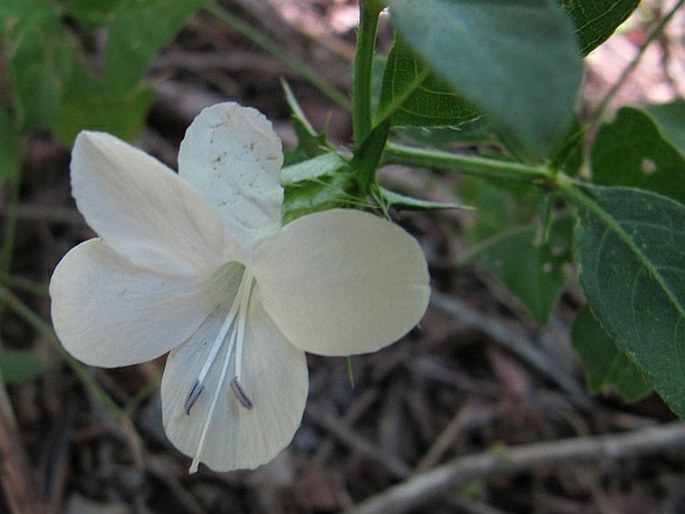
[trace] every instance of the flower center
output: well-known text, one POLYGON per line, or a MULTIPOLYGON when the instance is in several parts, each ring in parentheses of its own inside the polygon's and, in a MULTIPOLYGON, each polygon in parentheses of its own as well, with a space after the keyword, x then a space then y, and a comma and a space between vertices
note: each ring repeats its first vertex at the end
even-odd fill
POLYGON ((241 406, 246 409, 253 409, 253 402, 240 383, 239 379, 241 375, 242 357, 248 308, 254 282, 254 278, 250 271, 245 269, 234 301, 212 345, 205 361, 187 396, 184 406, 186 415, 190 415, 191 410, 204 390, 207 375, 217 359, 220 349, 225 344, 229 344, 222 362, 219 378, 202 431, 197 451, 191 465, 191 472, 197 469, 198 462, 220 393, 223 389, 233 356, 233 363, 234 373, 228 385, 241 406))

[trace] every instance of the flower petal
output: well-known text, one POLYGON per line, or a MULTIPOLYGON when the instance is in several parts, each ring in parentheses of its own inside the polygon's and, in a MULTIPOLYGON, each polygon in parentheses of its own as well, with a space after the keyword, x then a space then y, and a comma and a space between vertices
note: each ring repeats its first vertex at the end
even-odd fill
POLYGON ((219 303, 218 293, 196 279, 180 278, 154 273, 130 263, 98 239, 91 239, 74 248, 61 260, 54 272, 49 286, 52 300, 52 318, 55 329, 66 350, 85 363, 106 367, 124 366, 156 358, 188 338, 219 303))
POLYGON ((292 344, 308 352, 324 355, 346 355, 374 351, 399 339, 418 323, 427 308, 430 290, 428 273, 425 258, 416 240, 396 225, 367 213, 349 210, 335 209, 302 217, 287 225, 259 248, 252 269, 266 309, 292 344))
POLYGON ((164 427, 169 439, 179 450, 188 455, 196 456, 215 393, 219 386, 218 398, 198 460, 213 469, 219 471, 256 467, 270 460, 290 442, 301 421, 308 391, 308 375, 304 353, 290 345, 263 309, 258 299, 253 296, 248 313, 240 381, 241 386, 251 399, 253 406, 250 410, 242 406, 229 385, 234 372, 233 356, 224 384, 218 383, 228 344, 224 343, 204 382, 205 388, 187 413, 184 405, 207 356, 228 308, 217 310, 186 343, 170 353, 164 373, 161 388, 164 427))
POLYGON ((283 160, 280 141, 273 130, 270 122, 258 111, 232 103, 222 103, 204 109, 189 126, 179 152, 179 173, 203 194, 217 211, 233 240, 249 254, 252 247, 253 242, 278 229, 281 223, 281 206, 283 199, 283 191, 280 182, 280 171, 283 160))
POLYGON ((185 276, 210 272, 226 260, 223 227, 213 210, 202 195, 156 159, 108 134, 93 132, 81 132, 75 141, 71 166, 72 188, 78 207, 88 223, 107 244, 135 263, 152 269, 185 276))

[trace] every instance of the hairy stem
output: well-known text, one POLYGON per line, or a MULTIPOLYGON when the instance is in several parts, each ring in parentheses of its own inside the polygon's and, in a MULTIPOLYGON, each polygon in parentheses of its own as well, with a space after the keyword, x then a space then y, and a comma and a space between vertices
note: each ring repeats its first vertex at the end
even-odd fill
POLYGON ((361 1, 359 5, 360 16, 354 64, 353 83, 353 129, 355 142, 359 145, 367 137, 371 130, 371 80, 373 61, 375 52, 377 28, 380 11, 377 6, 368 1, 361 1))
POLYGON ((396 144, 388 144, 384 154, 382 164, 395 164, 432 169, 437 169, 484 177, 506 178, 531 182, 542 181, 547 182, 553 179, 552 171, 544 167, 535 167, 513 162, 473 156, 461 155, 437 150, 417 148, 396 144))

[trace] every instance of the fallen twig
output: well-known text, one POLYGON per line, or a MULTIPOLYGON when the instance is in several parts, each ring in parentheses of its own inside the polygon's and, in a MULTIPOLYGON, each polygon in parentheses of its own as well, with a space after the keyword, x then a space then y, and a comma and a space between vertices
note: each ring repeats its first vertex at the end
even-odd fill
POLYGON ((431 297, 431 303, 436 307, 446 313, 451 315, 470 326, 479 330, 491 338, 501 346, 521 359, 543 377, 555 383, 563 390, 569 394, 569 400, 580 408, 587 409, 591 408, 591 402, 582 386, 570 376, 558 368, 544 352, 534 345, 527 339, 514 333, 506 326, 472 309, 462 302, 448 295, 433 290, 431 297))
POLYGON ((322 409, 318 408, 314 405, 309 405, 306 409, 305 414, 309 420, 326 429, 332 434, 342 443, 358 452, 368 458, 378 463, 394 476, 401 478, 407 477, 411 472, 410 467, 396 456, 383 451, 384 450, 353 430, 339 417, 322 409))
POLYGON ((518 446, 507 449, 460 457, 431 471, 420 474, 394 486, 348 510, 343 514, 398 514, 409 511, 434 498, 439 494, 466 484, 471 480, 501 474, 509 474, 540 466, 566 466, 575 462, 628 458, 662 452, 674 448, 685 448, 685 423, 675 422, 670 424, 637 430, 633 432, 559 440, 518 446))

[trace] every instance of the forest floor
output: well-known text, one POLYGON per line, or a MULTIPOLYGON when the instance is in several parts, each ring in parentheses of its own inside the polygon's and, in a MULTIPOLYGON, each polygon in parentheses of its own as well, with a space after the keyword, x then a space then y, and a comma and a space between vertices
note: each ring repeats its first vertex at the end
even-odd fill
MULTIPOLYGON (((128 368, 88 370, 117 403, 130 409, 119 420, 81 383, 45 336, 8 309, 3 314, 1 340, 13 347, 39 349, 48 363, 40 378, 8 387, 8 398, 0 399, 3 423, 15 417, 21 440, 0 440, 3 460, 26 454, 28 466, 8 464, 21 476, 4 480, 0 512, 11 512, 12 493, 20 495, 22 484, 32 484, 43 493, 29 492, 36 509, 65 514, 174 513, 499 513, 685 513, 685 429, 656 395, 627 406, 613 392, 590 396, 569 341, 569 327, 582 300, 577 284, 570 284, 548 324, 540 328, 501 285, 478 268, 455 264, 467 245, 463 233, 470 220, 468 211, 401 214, 397 220, 420 241, 430 264, 434 296, 422 324, 400 341, 378 353, 352 358, 355 382, 352 388, 344 359, 309 356, 310 392, 303 422, 289 447, 270 463, 253 471, 188 473, 189 459, 174 450, 163 434, 158 386, 165 359, 128 368)), ((203 106, 232 99, 265 112, 288 147, 296 142, 281 84, 286 79, 316 129, 327 128, 332 142, 350 144, 350 115, 270 54, 204 11, 192 18, 178 36, 153 62, 150 77, 159 89, 139 146, 175 168, 177 149, 185 128, 203 106)), ((92 236, 69 196, 68 151, 44 133, 27 139, 13 275, 46 284, 58 260, 74 245, 92 236)), ((228 8, 291 54, 298 56, 336 88, 348 92, 357 12, 356 2, 342 0, 226 1, 228 8)), ((668 35, 649 47, 639 65, 610 103, 608 113, 621 105, 668 101, 685 94, 685 17, 681 13, 670 23, 668 35)), ((589 57, 581 111, 591 113, 635 56, 660 2, 644 2, 632 21, 589 57)), ((455 184, 422 171, 395 169, 389 175, 405 189, 442 199, 456 194, 455 184)), ((18 298, 49 321, 49 297, 41 290, 37 294, 17 293, 18 298)), ((385 19, 378 44, 387 49, 392 35, 385 19)))

